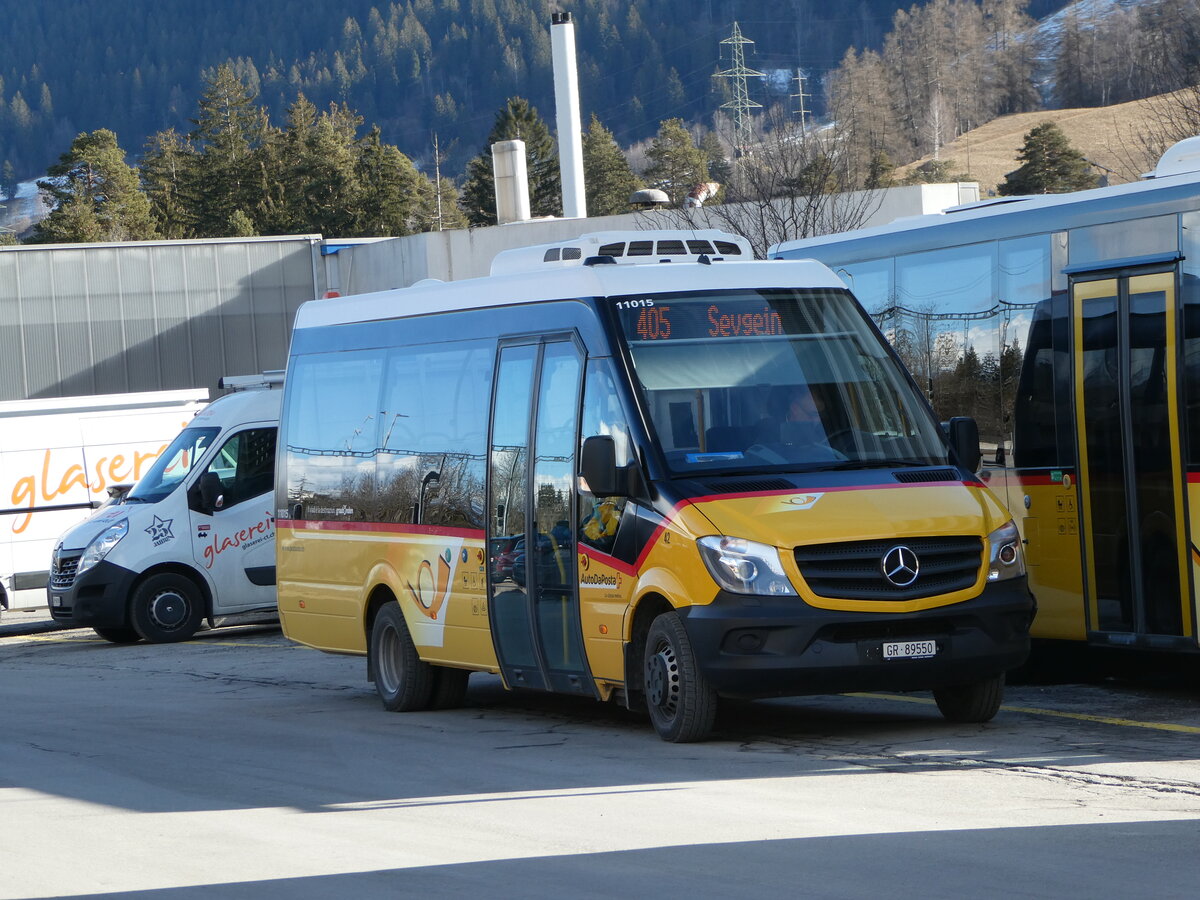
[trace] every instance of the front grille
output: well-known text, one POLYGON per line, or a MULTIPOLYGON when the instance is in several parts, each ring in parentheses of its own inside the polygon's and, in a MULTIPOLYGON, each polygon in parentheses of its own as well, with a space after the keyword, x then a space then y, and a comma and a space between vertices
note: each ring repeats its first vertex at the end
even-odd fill
POLYGON ((901 483, 920 483, 950 481, 961 482, 961 477, 957 471, 943 468, 943 469, 907 470, 896 471, 891 474, 901 483))
POLYGON ((975 535, 927 538, 901 538, 804 546, 795 548, 795 558, 801 573, 814 593, 825 598, 887 601, 908 600, 950 593, 971 587, 976 582, 982 562, 983 541, 975 535), (918 558, 918 576, 912 584, 900 588, 885 578, 882 568, 883 556, 898 544, 909 548, 918 558))
POLYGON ((721 481, 706 482, 706 486, 712 491, 719 494, 762 493, 792 490, 797 490, 791 482, 781 479, 757 479, 755 480, 721 481))
POLYGON ((51 570, 49 584, 52 589, 69 589, 74 582, 78 566, 82 553, 71 555, 58 555, 54 558, 51 570))

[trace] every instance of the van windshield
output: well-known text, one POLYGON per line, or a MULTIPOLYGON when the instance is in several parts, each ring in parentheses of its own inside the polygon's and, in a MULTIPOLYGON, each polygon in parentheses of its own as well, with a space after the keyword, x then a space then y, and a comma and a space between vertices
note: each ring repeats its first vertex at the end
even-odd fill
POLYGON ((771 289, 612 298, 633 365, 641 399, 671 471, 680 474, 778 469, 804 470, 948 464, 947 451, 935 421, 894 357, 889 353, 849 292, 837 289, 771 289))
POLYGON ((139 502, 152 503, 160 501, 170 495, 204 455, 221 429, 214 427, 191 427, 183 430, 155 461, 152 467, 136 484, 126 497, 124 502, 139 502))

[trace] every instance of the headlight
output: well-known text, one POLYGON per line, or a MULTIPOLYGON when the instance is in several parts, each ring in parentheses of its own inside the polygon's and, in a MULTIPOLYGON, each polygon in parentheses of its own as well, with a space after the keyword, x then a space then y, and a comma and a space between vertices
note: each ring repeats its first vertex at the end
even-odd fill
POLYGON ((76 571, 77 577, 104 559, 107 555, 122 539, 128 532, 128 519, 122 519, 112 525, 90 542, 83 552, 76 571))
POLYGON ((719 586, 734 593, 779 596, 796 594, 781 566, 777 549, 771 546, 738 538, 715 536, 708 536, 696 541, 702 557, 710 573, 719 586))
POLYGON ((987 536, 990 547, 990 557, 987 579, 989 583, 1018 577, 1026 574, 1020 535, 1014 521, 1010 521, 987 536))

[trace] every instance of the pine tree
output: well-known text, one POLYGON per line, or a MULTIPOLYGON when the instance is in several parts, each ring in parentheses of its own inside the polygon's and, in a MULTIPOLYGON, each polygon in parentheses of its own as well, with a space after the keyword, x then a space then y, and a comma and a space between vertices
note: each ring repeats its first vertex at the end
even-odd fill
POLYGON ((6 159, 0 169, 0 193, 5 199, 10 201, 15 199, 18 186, 18 183, 14 167, 11 160, 6 159))
POLYGON ((519 139, 525 142, 530 194, 530 210, 533 217, 562 215, 560 176, 555 144, 548 127, 528 101, 520 97, 511 97, 498 114, 483 151, 468 163, 460 204, 471 225, 496 224, 496 200, 491 148, 496 142, 519 139))
POLYGON ((260 197, 261 167, 255 157, 258 150, 268 139, 269 127, 265 112, 254 104, 254 96, 246 85, 235 73, 232 63, 224 63, 206 78, 206 85, 199 104, 199 115, 193 122, 195 126, 189 137, 199 154, 196 168, 197 190, 195 198, 196 235, 202 237, 226 236, 235 211, 240 210, 250 217, 260 197))
POLYGON ((112 131, 101 129, 94 132, 79 134, 58 163, 48 169, 48 178, 38 182, 39 188, 51 197, 55 205, 54 211, 36 226, 32 243, 64 243, 141 240, 157 237, 148 199, 141 189, 136 171, 125 163, 125 155, 112 131))
POLYGON ((187 139, 172 128, 151 136, 139 166, 140 176, 151 206, 151 211, 160 233, 168 239, 182 239, 194 236, 193 191, 196 181, 196 154, 187 139))
POLYGON ((679 206, 694 185, 710 181, 704 152, 697 147, 682 120, 674 118, 663 121, 646 154, 651 162, 645 173, 647 180, 667 193, 673 205, 679 206))
POLYGON ((432 186, 419 184, 423 179, 410 160, 393 145, 385 144, 381 139, 380 130, 376 125, 361 142, 356 163, 356 173, 360 194, 356 209, 355 236, 398 236, 426 230, 421 203, 425 196, 433 193, 432 186))
POLYGON ((630 167, 611 131, 604 127, 597 116, 593 113, 588 129, 583 138, 582 147, 587 211, 590 216, 604 216, 624 213, 629 210, 629 199, 632 193, 641 187, 641 183, 630 167))
POLYGON ((289 111, 289 123, 282 137, 281 170, 279 174, 280 197, 270 220, 287 233, 316 233, 339 236, 353 236, 358 212, 360 188, 356 166, 358 154, 355 135, 362 119, 347 107, 331 104, 328 110, 318 115, 312 104, 301 93, 289 111))
POLYGON ((1023 165, 1007 175, 1005 181, 996 190, 1001 196, 1058 193, 1089 189, 1098 186, 1098 177, 1092 172, 1089 164, 1079 151, 1072 147, 1060 128, 1052 122, 1043 122, 1026 134, 1024 144, 1018 155, 1023 165))

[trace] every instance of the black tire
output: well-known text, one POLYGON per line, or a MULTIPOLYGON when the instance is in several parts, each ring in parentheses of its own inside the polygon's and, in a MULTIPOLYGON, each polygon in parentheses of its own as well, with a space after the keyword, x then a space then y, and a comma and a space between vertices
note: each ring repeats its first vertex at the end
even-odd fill
POLYGON ((374 676, 376 690, 385 709, 395 712, 427 709, 430 703, 434 685, 433 667, 420 659, 398 603, 393 601, 383 606, 378 612, 371 630, 369 649, 369 662, 374 676))
POLYGON ((646 704, 654 728, 663 740, 679 743, 700 741, 707 737, 713 727, 718 703, 717 695, 697 666, 687 633, 678 614, 672 611, 659 616, 651 623, 645 647, 643 673, 646 704))
POLYGON ((466 670, 442 666, 432 666, 433 672, 433 687, 428 708, 435 710, 460 708, 464 704, 470 673, 466 670))
POLYGON ((131 627, 94 627, 93 629, 97 635, 105 640, 115 644, 130 644, 138 642, 142 639, 140 634, 136 630, 131 627))
POLYGON ((152 643, 168 643, 185 641, 191 638, 202 624, 205 611, 202 593, 194 581, 181 574, 168 572, 153 575, 141 582, 134 591, 130 601, 130 620, 134 629, 145 640, 152 643))
POLYGON ((998 712, 1003 700, 1005 678, 1003 673, 976 683, 935 689, 933 695, 939 710, 947 721, 955 723, 982 723, 990 721, 998 712))

